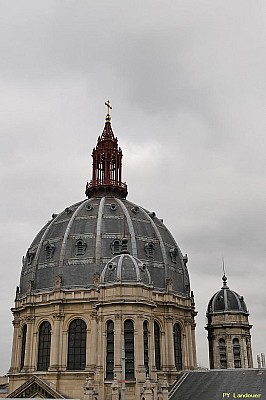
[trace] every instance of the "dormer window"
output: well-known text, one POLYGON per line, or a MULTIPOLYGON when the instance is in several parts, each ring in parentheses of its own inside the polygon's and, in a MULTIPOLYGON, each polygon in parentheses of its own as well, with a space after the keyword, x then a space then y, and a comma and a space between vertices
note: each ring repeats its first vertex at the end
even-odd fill
POLYGON ((28 266, 32 264, 34 258, 35 252, 32 252, 29 248, 26 255, 27 264, 28 266))
POLYGON ((111 250, 113 255, 116 255, 121 253, 122 245, 122 243, 120 239, 115 239, 111 244, 111 250))
POLYGON ((48 259, 52 259, 55 251, 55 245, 50 243, 47 243, 45 246, 44 251, 45 249, 46 256, 47 261, 48 259))
POLYGON ((86 242, 84 240, 80 239, 78 240, 77 240, 75 245, 76 251, 76 256, 80 256, 85 254, 87 246, 86 242))
POLYGON ((149 242, 145 244, 145 248, 146 256, 149 258, 154 258, 155 248, 155 247, 154 243, 150 241, 151 242, 149 242))
POLYGON ((170 257, 172 262, 174 263, 178 262, 177 261, 178 250, 176 248, 172 248, 171 250, 170 248, 170 257))

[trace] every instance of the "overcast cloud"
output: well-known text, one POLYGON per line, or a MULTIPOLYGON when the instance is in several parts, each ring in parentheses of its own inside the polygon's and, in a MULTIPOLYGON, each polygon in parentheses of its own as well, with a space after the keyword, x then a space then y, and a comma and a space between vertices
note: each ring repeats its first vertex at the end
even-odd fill
POLYGON ((91 151, 103 129, 105 114, 104 102, 109 98, 113 106, 112 126, 124 153, 124 176, 129 188, 129 199, 157 214, 172 232, 183 253, 188 253, 190 278, 198 312, 197 323, 197 352, 199 365, 208 367, 208 352, 205 325, 205 314, 208 300, 221 286, 223 254, 230 288, 243 295, 250 311, 254 360, 257 353, 265 352, 266 310, 265 248, 266 150, 266 5, 265 1, 167 0, 102 1, 40 0, 2 0, 0 4, 0 156, 1 201, 0 216, 1 241, 0 298, 1 305, 0 374, 6 373, 10 365, 12 334, 12 317, 10 312, 19 280, 22 258, 34 237, 51 215, 84 198, 84 188, 91 175, 91 151))

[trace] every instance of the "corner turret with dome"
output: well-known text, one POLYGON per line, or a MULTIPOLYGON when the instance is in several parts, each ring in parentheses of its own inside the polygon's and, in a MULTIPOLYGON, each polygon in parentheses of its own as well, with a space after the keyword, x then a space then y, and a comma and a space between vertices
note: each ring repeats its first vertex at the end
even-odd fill
POLYGON ((207 319, 207 324, 206 329, 208 332, 210 369, 229 368, 252 368, 253 364, 252 359, 251 340, 250 329, 253 327, 249 323, 248 317, 249 313, 243 297, 228 287, 227 282, 227 278, 224 273, 222 278, 223 284, 220 290, 213 295, 208 303, 206 315, 207 319))
POLYGON ((27 251, 23 261, 19 288, 16 293, 15 306, 12 310, 14 317, 14 334, 11 367, 9 373, 11 397, 33 397, 39 385, 46 397, 60 397, 84 398, 83 385, 88 380, 95 399, 106 399, 110 394, 113 386, 126 379, 128 389, 127 400, 140 399, 147 373, 154 387, 161 384, 165 378, 172 384, 179 370, 193 369, 196 365, 195 326, 195 306, 187 268, 188 257, 182 254, 172 235, 156 214, 127 200, 127 185, 122 180, 122 152, 112 131, 110 114, 111 104, 107 101, 108 110, 103 131, 93 151, 92 179, 86 186, 86 199, 65 208, 62 212, 52 215, 52 219, 40 230, 27 251), (34 377, 38 372, 38 383, 34 377))

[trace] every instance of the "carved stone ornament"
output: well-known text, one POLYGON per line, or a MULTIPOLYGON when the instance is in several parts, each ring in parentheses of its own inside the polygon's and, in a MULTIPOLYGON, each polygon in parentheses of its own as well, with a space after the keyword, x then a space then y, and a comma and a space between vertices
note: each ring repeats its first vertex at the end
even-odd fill
POLYGON ((29 280, 28 283, 27 290, 27 294, 29 294, 33 291, 34 285, 34 281, 33 280, 29 280))
POLYGON ((25 319, 26 323, 29 324, 33 323, 34 321, 34 317, 30 315, 28 316, 26 316, 25 319))
POLYGON ((15 329, 16 328, 20 326, 20 321, 15 319, 12 321, 12 323, 15 329))
POLYGON ((166 283, 168 291, 172 291, 173 289, 173 283, 172 278, 171 280, 170 278, 166 280, 166 283))
POLYGON ((60 289, 62 285, 62 277, 61 275, 57 275, 55 279, 55 289, 60 289))
POLYGON ((97 288, 99 285, 100 279, 100 275, 97 271, 93 276, 93 283, 97 288))
POLYGON ((171 315, 165 315, 164 320, 168 323, 172 323, 174 319, 175 318, 171 315))
POLYGON ((51 316, 53 316, 53 319, 58 321, 63 320, 64 316, 64 314, 59 312, 57 313, 55 313, 51 316))

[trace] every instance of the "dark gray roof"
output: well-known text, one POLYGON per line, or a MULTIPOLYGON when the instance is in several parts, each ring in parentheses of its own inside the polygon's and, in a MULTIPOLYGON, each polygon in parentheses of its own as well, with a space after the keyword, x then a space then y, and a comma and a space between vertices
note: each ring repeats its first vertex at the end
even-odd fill
POLYGON ((206 315, 208 316, 217 313, 231 312, 248 314, 247 306, 246 305, 243 296, 241 296, 237 293, 229 288, 227 285, 227 278, 223 275, 223 287, 217 292, 213 295, 208 304, 207 311, 206 315))
POLYGON ((24 258, 21 275, 19 296, 23 296, 29 288, 35 292, 40 292, 54 289, 56 279, 59 275, 62 289, 67 290, 93 287, 95 274, 101 274, 107 262, 122 251, 122 240, 124 236, 129 240, 127 246, 130 254, 146 264, 150 273, 152 283, 157 290, 166 290, 168 278, 172 280, 174 292, 184 296, 189 296, 189 278, 186 265, 187 257, 184 258, 173 237, 161 220, 157 218, 154 212, 150 212, 127 200, 111 197, 91 198, 68 207, 57 215, 53 214, 52 218, 41 230, 33 241, 24 258))
POLYGON ((237 394, 250 394, 257 395, 257 397, 242 397, 250 399, 255 398, 266 399, 266 369, 262 370, 254 369, 234 369, 230 370, 225 370, 195 371, 189 372, 185 372, 181 374, 170 392, 169 400, 217 400, 226 399, 233 400, 241 397, 237 397, 237 394), (229 397, 223 394, 225 393, 229 394, 229 397))

